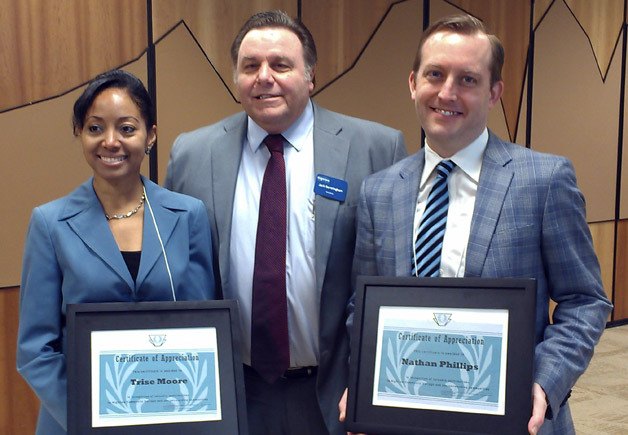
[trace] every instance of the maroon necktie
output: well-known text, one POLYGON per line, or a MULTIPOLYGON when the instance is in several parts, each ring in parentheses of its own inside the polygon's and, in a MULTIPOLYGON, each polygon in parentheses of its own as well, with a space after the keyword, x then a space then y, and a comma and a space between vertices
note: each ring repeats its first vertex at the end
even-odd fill
POLYGON ((283 156, 284 138, 280 135, 269 135, 263 140, 272 155, 265 169, 260 197, 258 222, 255 251, 253 282, 251 339, 251 365, 267 382, 272 383, 289 368, 289 349, 286 288, 286 189, 285 162, 283 156))

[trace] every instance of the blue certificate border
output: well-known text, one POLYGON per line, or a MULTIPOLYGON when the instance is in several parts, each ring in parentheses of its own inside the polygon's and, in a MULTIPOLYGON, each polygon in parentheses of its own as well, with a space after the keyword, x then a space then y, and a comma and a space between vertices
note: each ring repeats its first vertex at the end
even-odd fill
POLYGON ((158 435, 192 433, 209 433, 217 435, 248 435, 242 359, 240 354, 241 344, 237 306, 236 301, 223 300, 219 301, 195 301, 85 304, 69 304, 67 310, 67 348, 66 352, 68 375, 68 434, 128 434, 130 430, 135 434, 144 435, 153 434, 158 435), (96 331, 125 330, 151 330, 163 328, 208 328, 216 328, 218 364, 220 368, 220 399, 222 406, 222 419, 215 421, 187 422, 128 426, 118 426, 91 428, 92 390, 92 365, 90 347, 91 332, 96 331))
POLYGON ((369 277, 359 276, 356 281, 356 298, 352 334, 349 388, 346 429, 355 432, 386 434, 436 434, 457 433, 508 434, 527 433, 527 423, 530 417, 534 346, 536 287, 534 279, 442 278, 387 277, 369 277), (379 312, 381 306, 414 307, 430 307, 477 310, 480 316, 483 310, 499 309, 508 311, 508 322, 505 415, 499 415, 397 407, 375 406, 372 402, 374 384, 379 312))

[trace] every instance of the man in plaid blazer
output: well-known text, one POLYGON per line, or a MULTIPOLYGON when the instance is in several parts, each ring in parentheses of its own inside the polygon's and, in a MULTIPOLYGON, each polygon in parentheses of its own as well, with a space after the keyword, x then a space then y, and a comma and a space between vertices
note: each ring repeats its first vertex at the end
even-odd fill
POLYGON ((409 82, 411 95, 426 136, 426 146, 417 153, 378 173, 366 178, 361 189, 354 270, 355 275, 410 276, 413 269, 414 243, 427 198, 435 179, 434 169, 441 160, 448 159, 456 164, 448 179, 449 205, 438 276, 535 278, 537 283, 536 333, 532 416, 527 427, 530 434, 543 433, 567 434, 575 433, 567 401, 572 387, 588 365, 612 307, 602 287, 600 271, 585 216, 585 201, 577 186, 573 167, 567 159, 537 152, 501 140, 486 128, 489 111, 502 96, 501 69, 504 55, 502 45, 496 37, 488 34, 480 21, 465 14, 442 19, 424 31, 409 82), (550 325, 548 310, 550 298, 557 303, 550 325))

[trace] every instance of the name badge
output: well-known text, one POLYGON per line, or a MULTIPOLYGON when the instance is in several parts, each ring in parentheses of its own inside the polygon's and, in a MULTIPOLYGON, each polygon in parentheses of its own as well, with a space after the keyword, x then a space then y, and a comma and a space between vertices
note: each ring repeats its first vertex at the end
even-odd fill
POLYGON ((325 175, 317 174, 314 189, 315 194, 334 200, 342 202, 346 197, 348 187, 348 183, 344 180, 335 178, 325 175))

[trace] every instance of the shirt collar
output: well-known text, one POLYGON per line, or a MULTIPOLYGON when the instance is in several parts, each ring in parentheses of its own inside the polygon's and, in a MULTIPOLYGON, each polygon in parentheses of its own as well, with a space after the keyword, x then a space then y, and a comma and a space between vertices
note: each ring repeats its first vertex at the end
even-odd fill
MULTIPOLYGON (((487 145, 489 135, 486 127, 479 136, 467 146, 462 149, 449 158, 466 174, 476 183, 479 183, 479 179, 482 163, 483 155, 487 145)), ((444 159, 431 149, 426 140, 425 145, 425 164, 421 179, 420 188, 422 188, 437 165, 444 159)))
MULTIPOLYGON (((313 128, 313 109, 311 101, 308 101, 303 112, 299 117, 288 129, 281 133, 293 148, 299 151, 307 144, 306 140, 311 133, 313 128)), ((247 138, 249 146, 254 153, 259 149, 265 137, 270 134, 260 127, 249 115, 247 129, 247 138)))

